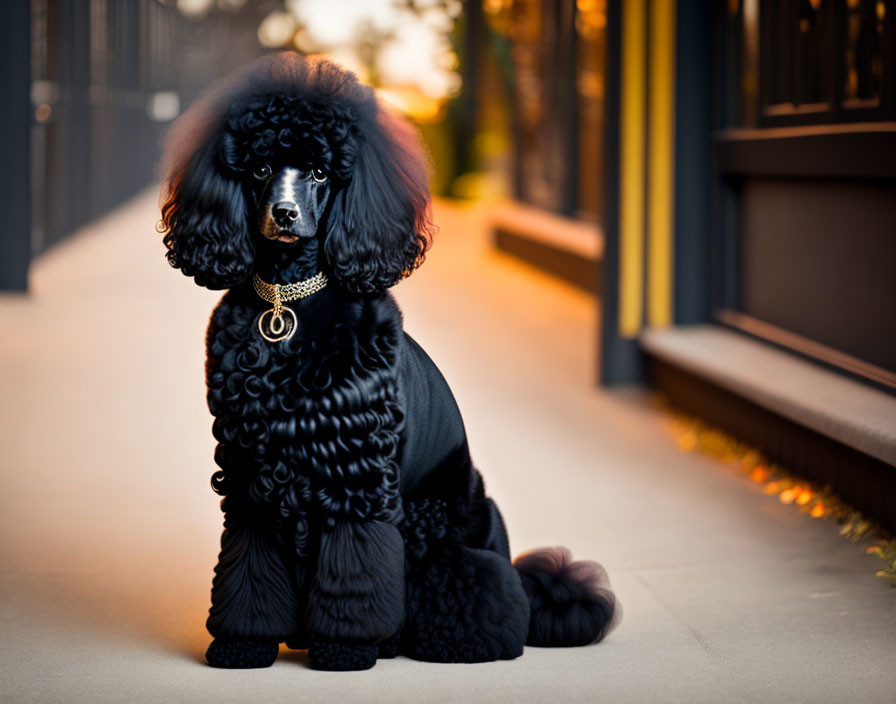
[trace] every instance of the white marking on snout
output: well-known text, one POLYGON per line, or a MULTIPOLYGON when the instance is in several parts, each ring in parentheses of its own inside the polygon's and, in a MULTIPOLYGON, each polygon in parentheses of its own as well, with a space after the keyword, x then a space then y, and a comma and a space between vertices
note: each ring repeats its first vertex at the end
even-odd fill
POLYGON ((272 203, 276 203, 284 201, 295 203, 298 213, 297 221, 303 221, 303 216, 297 195, 295 191, 295 184, 300 175, 300 170, 286 166, 281 172, 282 176, 278 181, 278 188, 276 198, 272 199, 272 203))

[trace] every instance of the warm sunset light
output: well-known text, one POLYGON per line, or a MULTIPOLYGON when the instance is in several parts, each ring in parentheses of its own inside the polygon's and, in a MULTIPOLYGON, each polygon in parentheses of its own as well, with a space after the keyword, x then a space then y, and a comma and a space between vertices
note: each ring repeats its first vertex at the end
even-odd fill
POLYGON ((378 95, 388 103, 419 123, 431 123, 437 120, 440 116, 443 106, 442 102, 423 93, 413 86, 403 87, 385 87, 377 90, 378 95))

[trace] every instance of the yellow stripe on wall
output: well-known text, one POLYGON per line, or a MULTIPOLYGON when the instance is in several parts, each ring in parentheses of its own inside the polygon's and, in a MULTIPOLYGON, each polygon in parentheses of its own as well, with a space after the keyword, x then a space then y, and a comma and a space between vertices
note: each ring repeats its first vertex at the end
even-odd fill
POLYGON ((647 318, 650 326, 665 326, 670 324, 672 317, 673 254, 672 250, 674 205, 674 177, 673 170, 674 156, 675 34, 675 0, 651 0, 650 17, 650 108, 649 119, 648 194, 649 202, 647 226, 648 253, 647 258, 647 318))
POLYGON ((643 303, 644 211, 645 201, 644 184, 646 60, 646 0, 626 0, 622 3, 621 89, 620 104, 620 231, 619 260, 619 332, 622 337, 635 337, 641 328, 643 303))

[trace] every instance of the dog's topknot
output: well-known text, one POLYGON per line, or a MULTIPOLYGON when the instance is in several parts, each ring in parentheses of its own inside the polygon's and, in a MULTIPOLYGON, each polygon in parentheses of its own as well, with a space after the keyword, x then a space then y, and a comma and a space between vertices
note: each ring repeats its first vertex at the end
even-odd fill
POLYGON ((264 134, 265 130, 290 117, 300 117, 303 111, 308 118, 335 116, 340 123, 358 124, 375 122, 379 106, 373 89, 359 82, 355 74, 328 60, 308 58, 289 51, 264 56, 233 72, 207 89, 173 125, 167 136, 161 164, 161 174, 170 192, 172 178, 186 169, 188 160, 198 145, 216 133, 226 130, 244 137, 253 144, 259 138, 259 146, 271 137, 264 134), (255 129, 255 137, 249 136, 255 129))
POLYGON ((241 175, 251 170, 253 163, 262 161, 272 166, 278 162, 288 160, 291 164, 324 169, 330 176, 346 181, 350 179, 352 167, 357 157, 358 126, 354 108, 347 106, 331 106, 285 95, 261 96, 240 110, 232 110, 226 129, 225 148, 221 155, 226 165, 232 172, 241 175), (321 125, 326 125, 326 131, 321 129, 321 125))

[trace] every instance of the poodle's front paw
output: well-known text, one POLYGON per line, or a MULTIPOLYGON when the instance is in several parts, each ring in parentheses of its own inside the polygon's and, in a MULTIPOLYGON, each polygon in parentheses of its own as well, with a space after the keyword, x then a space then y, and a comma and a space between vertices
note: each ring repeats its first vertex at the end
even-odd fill
POLYGON ((308 651, 309 664, 312 669, 332 671, 345 671, 366 670, 372 668, 376 663, 378 652, 378 646, 343 642, 324 639, 314 639, 311 644, 308 651))
POLYGON ((220 668, 237 669, 260 668, 272 666, 279 652, 279 644, 275 641, 248 639, 228 639, 216 638, 211 643, 206 653, 206 660, 210 666, 220 668))

